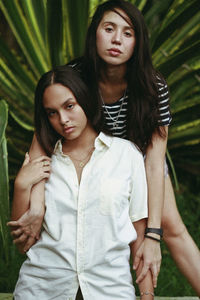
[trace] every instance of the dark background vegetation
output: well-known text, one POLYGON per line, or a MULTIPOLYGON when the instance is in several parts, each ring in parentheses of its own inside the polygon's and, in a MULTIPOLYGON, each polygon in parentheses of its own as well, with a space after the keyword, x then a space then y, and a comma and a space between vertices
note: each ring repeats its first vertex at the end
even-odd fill
MULTIPOLYGON (((11 204, 14 178, 23 160, 24 154, 29 148, 33 134, 33 95, 35 85, 40 75, 55 65, 63 64, 82 53, 84 44, 84 38, 89 18, 95 6, 102 1, 95 0, 85 1, 49 0, 45 1, 27 0, 0 0, 0 103, 6 100, 8 111, 8 119, 4 144, 7 144, 8 152, 9 182, 9 200, 0 194, 2 198, 0 202, 1 206, 0 219, 3 225, 9 218, 9 210, 5 204, 7 200, 11 204), (42 41, 36 35, 36 29, 31 22, 29 12, 31 11, 35 17, 42 41), (33 43, 25 38, 27 34, 32 35, 33 43), (16 12, 18 8, 22 10, 22 16, 16 12), (26 25, 22 24, 22 17, 27 21, 26 25), (31 31, 26 33, 28 27, 31 31), (25 4, 30 3, 30 8, 25 4)), ((169 133, 168 152, 168 162, 175 189, 177 204, 185 225, 196 243, 200 248, 200 189, 200 75, 200 67, 199 26, 200 20, 199 1, 195 0, 186 1, 170 0, 153 0, 143 1, 137 0, 131 2, 137 5, 144 15, 150 34, 151 45, 154 64, 164 75, 170 87, 171 105, 173 120, 169 133)), ((0 242, 0 292, 12 292, 16 282, 20 266, 25 257, 17 252, 5 227, 1 225, 0 230, 0 242)), ((177 269, 166 246, 162 243, 162 251, 163 259, 156 294, 160 296, 191 296, 195 294, 191 287, 177 269)), ((2 178, 0 189, 4 190, 4 182, 2 178)), ((0 154, 5 155, 5 148, 0 154)))

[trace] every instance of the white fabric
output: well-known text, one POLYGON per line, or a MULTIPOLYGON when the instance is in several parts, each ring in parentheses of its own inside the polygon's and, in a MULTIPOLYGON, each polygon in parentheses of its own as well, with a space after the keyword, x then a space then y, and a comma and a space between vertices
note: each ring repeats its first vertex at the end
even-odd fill
POLYGON ((136 240, 137 235, 132 223, 147 216, 147 191, 143 157, 133 144, 128 141, 100 133, 95 142, 95 149, 90 160, 83 170, 80 186, 78 182, 75 168, 69 157, 63 154, 61 142, 58 142, 52 157, 52 173, 46 185, 45 197, 46 205, 46 211, 43 231, 40 239, 27 253, 28 258, 22 266, 14 294, 15 300, 36 299, 48 300, 53 299, 66 300, 75 299, 79 284, 85 300, 111 300, 136 299, 129 265, 130 251, 129 243, 136 240))

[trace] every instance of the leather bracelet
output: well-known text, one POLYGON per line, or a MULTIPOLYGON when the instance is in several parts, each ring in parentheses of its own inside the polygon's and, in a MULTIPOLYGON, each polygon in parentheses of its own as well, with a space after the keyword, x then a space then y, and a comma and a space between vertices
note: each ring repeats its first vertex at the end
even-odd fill
POLYGON ((152 295, 154 298, 154 293, 152 292, 142 292, 141 291, 140 296, 148 295, 152 295))
POLYGON ((163 229, 161 228, 148 228, 148 226, 145 230, 145 234, 150 233, 154 233, 158 235, 162 238, 163 236, 163 229))
POLYGON ((146 234, 145 233, 144 237, 147 238, 154 240, 158 242, 161 242, 161 239, 158 239, 154 237, 150 236, 146 234))

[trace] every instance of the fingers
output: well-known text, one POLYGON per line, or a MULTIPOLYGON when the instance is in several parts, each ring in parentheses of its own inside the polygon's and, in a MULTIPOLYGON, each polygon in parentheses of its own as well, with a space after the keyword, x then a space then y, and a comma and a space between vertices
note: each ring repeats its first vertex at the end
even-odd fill
POLYGON ((28 152, 25 153, 25 158, 23 163, 22 166, 23 166, 27 165, 30 161, 30 158, 28 152))
POLYGON ((151 267, 151 270, 153 278, 153 285, 155 289, 157 286, 157 282, 158 276, 160 271, 161 261, 156 263, 151 267))
POLYGON ((155 263, 154 265, 152 265, 150 269, 151 269, 153 281, 153 285, 155 289, 157 286, 157 284, 158 272, 159 274, 157 266, 155 263))
POLYGON ((19 228, 16 230, 11 231, 11 235, 15 238, 15 237, 19 237, 22 233, 22 229, 20 228, 19 228))
POLYGON ((151 264, 149 263, 144 264, 146 263, 144 263, 143 267, 141 271, 141 272, 137 278, 136 282, 137 284, 141 282, 147 274, 147 273, 150 268, 152 275, 154 289, 155 288, 157 287, 157 281, 160 270, 160 263, 151 264))
POLYGON ((13 227, 17 226, 21 226, 20 225, 18 221, 9 221, 8 223, 7 221, 7 226, 13 227))
POLYGON ((23 232, 20 236, 13 240, 14 245, 15 244, 19 244, 25 242, 25 241, 28 237, 27 234, 24 233, 23 232))
POLYGON ((135 269, 136 271, 140 263, 142 256, 137 254, 136 255, 134 259, 133 266, 134 271, 135 269))
POLYGON ((33 163, 36 163, 45 162, 50 164, 51 160, 51 158, 47 156, 41 156, 39 157, 30 161, 33 163))
POLYGON ((137 285, 138 284, 143 280, 147 273, 149 269, 150 265, 151 264, 145 263, 147 264, 144 264, 140 274, 139 275, 136 280, 137 285))
POLYGON ((34 237, 29 237, 26 242, 23 250, 25 251, 23 252, 27 252, 37 241, 38 240, 34 237))

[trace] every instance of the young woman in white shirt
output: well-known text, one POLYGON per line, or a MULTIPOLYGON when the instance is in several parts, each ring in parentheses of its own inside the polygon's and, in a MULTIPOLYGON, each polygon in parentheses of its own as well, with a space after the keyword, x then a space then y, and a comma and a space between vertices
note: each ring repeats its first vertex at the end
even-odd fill
MULTIPOLYGON (((35 92, 35 130, 37 139, 45 151, 51 158, 45 156, 31 161, 27 155, 24 163, 16 178, 12 211, 12 219, 16 221, 29 207, 29 201, 31 190, 34 184, 44 179, 48 179, 45 185, 45 202, 46 210, 44 218, 43 229, 39 240, 27 253, 27 258, 21 267, 19 276, 14 293, 14 300, 60 299, 109 300, 135 299, 135 295, 130 268, 130 251, 134 256, 144 239, 144 233, 148 214, 147 199, 147 187, 143 156, 136 146, 129 141, 108 135, 102 132, 103 126, 102 118, 96 119, 97 111, 93 110, 93 101, 78 72, 69 66, 62 66, 45 73, 40 79, 35 92)), ((141 299, 154 299, 152 276, 149 270, 147 275, 139 284, 141 299)), ((140 272, 143 266, 142 260, 136 272, 140 272)))
MULTIPOLYGON (((182 221, 177 209, 172 186, 165 162, 165 157, 168 129, 171 119, 169 108, 169 96, 167 84, 162 76, 153 68, 149 45, 148 33, 143 17, 138 9, 129 2, 121 0, 109 0, 98 6, 88 30, 84 57, 75 61, 70 64, 80 71, 93 97, 93 109, 98 108, 100 116, 103 107, 107 129, 114 135, 131 140, 142 150, 146 157, 145 162, 148 186, 148 194, 149 214, 146 239, 138 251, 134 265, 136 269, 140 258, 144 259, 144 267, 137 281, 142 279, 150 267, 153 276, 154 286, 156 287, 158 274, 160 269, 161 257, 160 246, 158 241, 162 234, 161 225, 164 233, 163 237, 177 265, 196 291, 200 296, 200 253, 182 221)), ((19 226, 15 234, 17 243, 21 243, 28 236, 25 251, 33 244, 38 237, 44 212, 43 198, 44 184, 40 183, 32 191, 30 208, 20 220, 14 224, 19 226)), ((34 136, 30 154, 32 158, 46 154, 34 136)))

